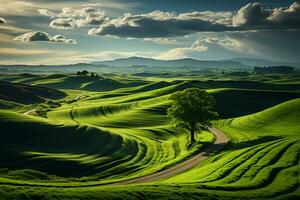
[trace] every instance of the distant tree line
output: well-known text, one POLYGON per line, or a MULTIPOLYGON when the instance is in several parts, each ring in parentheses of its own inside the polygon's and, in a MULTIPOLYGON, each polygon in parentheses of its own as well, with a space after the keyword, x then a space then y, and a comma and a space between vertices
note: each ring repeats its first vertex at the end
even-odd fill
POLYGON ((290 73, 294 73, 294 68, 289 66, 266 66, 268 67, 264 66, 264 67, 255 66, 253 70, 253 72, 260 73, 284 73, 282 74, 290 73))

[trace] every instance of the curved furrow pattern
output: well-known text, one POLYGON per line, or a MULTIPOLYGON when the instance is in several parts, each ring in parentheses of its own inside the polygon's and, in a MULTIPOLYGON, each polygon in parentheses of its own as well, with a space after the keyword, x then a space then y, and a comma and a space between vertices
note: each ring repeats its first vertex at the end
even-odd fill
MULTIPOLYGON (((246 165, 252 163, 255 156, 254 156, 248 160, 244 163, 239 166, 235 169, 236 168, 231 169, 234 170, 226 176, 225 180, 220 179, 222 180, 215 181, 208 183, 211 185, 221 185, 225 187, 231 187, 234 185, 238 185, 238 188, 243 188, 243 187, 247 188, 248 185, 251 180, 244 180, 239 183, 243 183, 241 184, 237 184, 239 179, 235 176, 234 172, 239 172, 237 175, 241 177, 241 179, 245 178, 239 173, 242 173, 246 171, 238 171, 238 169, 242 166, 248 166, 246 165)), ((262 167, 271 165, 272 162, 276 162, 281 156, 293 143, 294 142, 288 143, 290 142, 284 142, 274 147, 268 152, 267 152, 265 156, 262 156, 260 161, 266 162, 265 163, 265 165, 259 163, 254 166, 258 166, 262 167)), ((253 175, 255 179, 256 175, 260 172, 259 168, 254 175, 253 175)), ((264 149, 263 150, 253 153, 259 155, 264 149)), ((246 172, 248 172, 252 171, 250 170, 246 172)), ((264 176, 265 178, 269 176, 264 176)), ((247 176, 246 173, 245 176, 247 176)))
POLYGON ((241 178, 244 174, 248 173, 253 166, 254 165, 255 166, 260 160, 261 159, 265 159, 265 157, 268 157, 268 153, 271 151, 272 151, 283 143, 284 142, 276 142, 276 143, 266 146, 259 151, 253 154, 252 157, 243 162, 235 168, 232 168, 232 171, 228 174, 222 179, 216 181, 217 184, 226 184, 235 182, 241 178))
MULTIPOLYGON (((239 164, 243 163, 252 156, 254 155, 252 154, 259 151, 259 150, 278 142, 279 141, 273 141, 268 143, 244 149, 239 150, 235 150, 235 151, 223 154, 223 156, 216 161, 211 163, 207 165, 206 166, 204 162, 204 166, 197 168, 197 171, 201 171, 201 173, 192 176, 190 180, 192 181, 196 179, 198 183, 212 182, 210 181, 218 180, 225 177, 232 171, 235 166, 239 166, 239 164)), ((189 176, 189 172, 182 174, 182 178, 187 177, 189 176)), ((175 178, 176 182, 181 175, 175 178)), ((210 162, 209 160, 206 161, 210 162)))
MULTIPOLYGON (((237 158, 232 160, 232 161, 225 164, 225 165, 223 164, 213 173, 211 175, 207 176, 204 178, 199 180, 199 182, 203 183, 207 182, 211 182, 219 180, 224 178, 225 177, 230 176, 230 173, 237 167, 244 163, 248 160, 250 159, 257 153, 261 150, 265 148, 265 146, 263 145, 259 145, 259 147, 256 147, 251 150, 247 152, 244 152, 237 157, 237 158)), ((222 163, 224 163, 223 161, 222 163)))

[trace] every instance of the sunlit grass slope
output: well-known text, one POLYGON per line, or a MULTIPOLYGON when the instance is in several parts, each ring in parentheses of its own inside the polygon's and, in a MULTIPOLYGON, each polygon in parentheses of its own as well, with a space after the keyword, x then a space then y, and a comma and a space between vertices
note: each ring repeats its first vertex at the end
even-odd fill
MULTIPOLYGON (((134 157, 129 162, 125 161, 120 163, 124 171, 131 172, 137 175, 141 175, 156 171, 176 162, 191 154, 194 151, 187 151, 188 140, 186 132, 178 131, 174 130, 170 125, 170 121, 166 115, 166 109, 169 103, 168 99, 165 95, 159 96, 148 92, 148 97, 141 99, 139 94, 128 97, 124 97, 113 100, 111 99, 104 101, 97 99, 89 100, 85 100, 78 102, 73 106, 65 106, 65 108, 59 109, 48 113, 48 117, 53 120, 57 120, 61 122, 84 124, 88 124, 94 126, 99 127, 103 130, 120 135, 130 137, 136 139, 140 145, 140 152, 145 151, 141 158, 134 157)), ((203 134, 201 139, 211 142, 212 138, 207 135, 203 134)))
POLYGON ((232 119, 224 120, 219 121, 218 125, 227 133, 234 136, 233 138, 240 140, 245 140, 265 136, 269 136, 290 137, 288 136, 295 137, 299 136, 300 129, 300 125, 299 121, 300 117, 300 99, 298 98, 278 105, 263 111, 254 114, 232 119), (239 136, 239 133, 246 133, 246 135, 239 136))
POLYGON ((237 118, 220 121, 215 124, 231 137, 231 144, 220 154, 212 157, 196 168, 164 181, 166 183, 170 183, 197 184, 197 188, 202 188, 206 190, 227 191, 236 191, 236 193, 230 195, 239 196, 245 195, 249 198, 260 197, 277 197, 283 195, 290 195, 290 199, 295 195, 300 195, 299 190, 299 174, 300 170, 299 166, 300 144, 300 99, 296 99, 284 103, 258 113, 237 118))
MULTIPOLYGON (((4 156, 1 161, 2 167, 8 167, 15 170, 22 169, 34 169, 48 174, 60 176, 62 180, 72 177, 72 181, 79 182, 89 180, 97 183, 115 181, 149 174, 162 169, 179 161, 190 155, 199 147, 187 150, 188 134, 184 131, 177 131, 170 126, 170 121, 166 116, 165 109, 169 100, 165 97, 159 100, 148 98, 141 101, 128 103, 115 103, 102 105, 100 100, 91 102, 87 100, 74 103, 65 107, 70 108, 58 108, 54 111, 48 113, 48 119, 43 119, 30 117, 8 111, 1 111, 1 135, 5 144, 11 144, 13 140, 19 141, 15 146, 8 147, 3 146, 4 156), (87 142, 82 141, 84 136, 90 138, 87 142), (5 141, 9 132, 11 132, 9 140, 5 141), (12 153, 7 155, 6 151, 12 153), (15 162, 10 161, 11 157, 15 162), (60 170, 62 168, 69 170, 60 170)), ((212 142, 213 138, 209 132, 201 135, 198 139, 207 142, 212 142)), ((15 173, 6 172, 3 176, 12 178, 15 173)))

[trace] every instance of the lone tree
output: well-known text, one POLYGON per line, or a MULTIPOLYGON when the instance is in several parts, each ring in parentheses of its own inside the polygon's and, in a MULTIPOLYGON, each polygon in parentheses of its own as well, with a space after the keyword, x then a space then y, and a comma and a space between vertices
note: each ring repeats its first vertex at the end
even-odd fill
POLYGON ((181 127, 185 128, 190 131, 191 137, 191 144, 195 143, 195 132, 198 130, 206 130, 210 124, 210 120, 218 116, 218 113, 213 110, 215 102, 214 98, 204 90, 196 88, 190 88, 183 91, 177 92, 170 97, 171 102, 172 100, 172 105, 167 112, 169 117, 171 117, 173 122, 177 127, 181 127))

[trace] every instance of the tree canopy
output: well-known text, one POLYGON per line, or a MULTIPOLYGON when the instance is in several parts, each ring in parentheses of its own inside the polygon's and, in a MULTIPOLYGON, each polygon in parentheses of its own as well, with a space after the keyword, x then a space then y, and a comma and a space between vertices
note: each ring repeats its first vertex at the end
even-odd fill
POLYGON ((168 110, 168 116, 172 118, 172 122, 177 126, 183 127, 190 131, 191 135, 191 143, 195 143, 195 131, 200 130, 204 130, 211 125, 210 120, 218 116, 218 113, 214 111, 215 100, 214 100, 213 96, 208 93, 204 90, 197 88, 190 88, 183 91, 178 92, 172 95, 170 99, 172 102, 172 106, 168 110))

